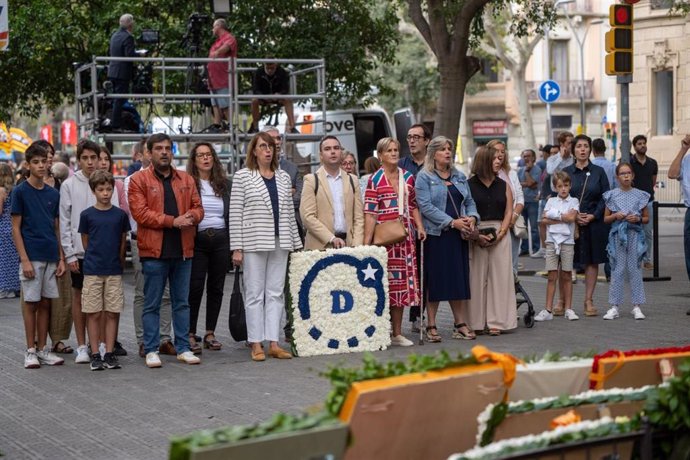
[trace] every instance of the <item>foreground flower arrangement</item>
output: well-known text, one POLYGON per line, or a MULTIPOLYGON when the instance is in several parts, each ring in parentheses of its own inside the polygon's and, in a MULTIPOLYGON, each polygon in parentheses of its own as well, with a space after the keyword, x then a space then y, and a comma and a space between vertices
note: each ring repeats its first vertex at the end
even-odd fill
POLYGON ((504 456, 571 442, 576 442, 613 435, 628 433, 637 430, 637 424, 626 417, 618 417, 614 420, 610 417, 604 417, 598 420, 589 420, 560 427, 534 435, 529 435, 496 442, 483 447, 476 447, 461 454, 450 456, 449 460, 485 460, 500 459, 504 456))
POLYGON ((486 446, 492 442, 495 430, 508 415, 552 409, 574 407, 587 404, 598 404, 610 402, 633 401, 640 401, 645 400, 658 388, 655 386, 647 386, 640 388, 627 388, 623 389, 617 388, 597 391, 592 390, 570 396, 566 395, 555 397, 540 398, 524 401, 518 401, 489 405, 477 418, 478 425, 477 446, 486 446))
POLYGON ((355 352, 385 350, 390 344, 390 317, 388 296, 387 255, 385 248, 372 246, 362 246, 354 248, 332 249, 324 251, 305 251, 292 254, 290 262, 289 281, 292 303, 293 338, 295 350, 299 356, 307 356, 355 352))

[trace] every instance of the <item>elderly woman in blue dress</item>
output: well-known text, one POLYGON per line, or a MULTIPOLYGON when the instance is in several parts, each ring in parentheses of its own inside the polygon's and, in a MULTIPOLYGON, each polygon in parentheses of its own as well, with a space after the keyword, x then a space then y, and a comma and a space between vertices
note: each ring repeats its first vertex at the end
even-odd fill
POLYGON ((417 202, 422 215, 423 224, 428 236, 424 244, 424 267, 425 293, 427 298, 428 324, 426 328, 426 339, 430 342, 440 342, 441 338, 436 327, 436 317, 439 301, 449 301, 454 319, 453 339, 476 339, 474 332, 468 327, 463 319, 463 311, 470 296, 469 271, 469 246, 462 236, 472 232, 480 219, 465 176, 453 166, 453 142, 446 137, 438 136, 429 143, 423 169, 418 174, 416 184, 417 202))

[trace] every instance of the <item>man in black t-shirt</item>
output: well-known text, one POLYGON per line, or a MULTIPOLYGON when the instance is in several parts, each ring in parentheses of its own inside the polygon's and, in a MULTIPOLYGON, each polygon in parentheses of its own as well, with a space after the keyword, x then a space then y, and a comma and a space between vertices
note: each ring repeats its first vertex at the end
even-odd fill
MULTIPOLYGON (((285 95, 289 94, 289 76, 288 72, 275 62, 265 64, 254 72, 252 88, 253 94, 266 95, 285 95)), ((286 132, 296 134, 300 133, 295 127, 293 104, 292 100, 284 98, 264 99, 252 99, 251 105, 252 117, 252 123, 249 133, 254 133, 258 131, 258 123, 260 119, 260 105, 272 105, 276 104, 281 105, 285 108, 287 119, 286 132)))
POLYGON ((656 183, 658 172, 658 165, 655 160, 647 156, 647 138, 643 135, 638 135, 633 138, 632 144, 636 154, 631 156, 630 161, 634 175, 633 186, 650 194, 650 199, 647 207, 649 215, 649 222, 643 226, 648 249, 644 259, 644 268, 648 270, 653 269, 652 259, 653 255, 653 247, 652 243, 653 233, 653 212, 652 203, 654 200, 654 190, 656 183))

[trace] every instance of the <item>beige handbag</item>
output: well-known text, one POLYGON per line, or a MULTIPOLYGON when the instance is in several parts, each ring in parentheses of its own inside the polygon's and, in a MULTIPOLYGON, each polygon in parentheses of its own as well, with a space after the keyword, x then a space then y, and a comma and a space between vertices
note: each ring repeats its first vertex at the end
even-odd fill
POLYGON ((399 198, 398 209, 398 219, 381 223, 377 223, 374 229, 373 245, 386 246, 395 244, 405 240, 408 235, 408 231, 403 219, 404 206, 406 205, 406 187, 403 178, 403 171, 399 169, 399 183, 398 194, 399 198))
POLYGON ((528 239, 528 231, 526 223, 523 216, 519 215, 512 229, 514 236, 519 239, 528 239))

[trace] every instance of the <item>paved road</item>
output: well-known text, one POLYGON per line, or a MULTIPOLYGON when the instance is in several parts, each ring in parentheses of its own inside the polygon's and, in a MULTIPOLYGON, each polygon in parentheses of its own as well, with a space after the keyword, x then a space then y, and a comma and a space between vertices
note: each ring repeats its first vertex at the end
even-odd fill
MULTIPOLYGON (((24 332, 17 300, 0 300, 0 450, 10 459, 36 458, 68 459, 159 459, 167 457, 168 437, 196 429, 260 421, 277 411, 297 412, 306 407, 320 404, 329 390, 328 382, 318 375, 331 363, 357 364, 362 359, 360 354, 295 359, 291 361, 268 360, 263 363, 251 363, 248 350, 230 339, 225 325, 227 303, 222 311, 218 337, 225 345, 221 352, 205 352, 201 366, 188 366, 176 363, 173 357, 163 357, 164 367, 150 371, 136 355, 131 311, 132 277, 129 273, 126 277, 127 311, 121 316, 121 339, 131 355, 122 359, 123 369, 115 371, 90 372, 87 365, 75 365, 71 358, 64 366, 30 371, 23 369, 24 332)), ((644 309, 649 319, 635 322, 624 307, 622 319, 607 323, 599 317, 568 322, 562 318, 527 329, 521 325, 515 332, 498 337, 480 337, 475 343, 450 339, 452 323, 448 305, 442 306, 439 323, 444 342, 376 353, 380 359, 402 359, 409 353, 429 353, 442 349, 467 352, 476 343, 523 356, 551 350, 565 353, 616 348, 622 349, 686 345, 690 343, 690 317, 685 314, 690 305, 690 284, 685 273, 682 246, 682 224, 675 220, 661 225, 661 274, 673 276, 672 282, 645 283, 648 304, 644 309)), ((546 281, 538 276, 526 276, 521 280, 538 310, 543 304, 546 281)), ((608 289, 605 282, 597 287, 594 302, 605 310, 608 289)), ((581 280, 574 288, 575 307, 578 312, 582 310, 583 284, 581 280)), ((543 260, 520 258, 526 269, 542 270, 543 260)), ((226 285, 227 300, 232 283, 229 275, 226 285)))

